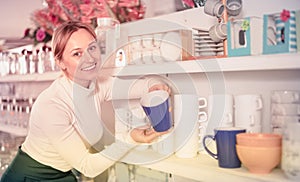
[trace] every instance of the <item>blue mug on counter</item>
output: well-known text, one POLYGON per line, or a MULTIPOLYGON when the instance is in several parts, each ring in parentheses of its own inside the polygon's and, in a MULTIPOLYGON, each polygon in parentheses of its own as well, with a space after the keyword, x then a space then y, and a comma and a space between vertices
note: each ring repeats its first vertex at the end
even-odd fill
POLYGON ((141 98, 140 103, 141 104, 143 109, 150 121, 152 126, 156 132, 163 132, 168 130, 172 127, 172 123, 169 108, 169 94, 167 91, 161 90, 155 90, 157 91, 153 91, 146 94, 141 98))
POLYGON ((242 128, 232 127, 222 127, 214 129, 215 135, 208 135, 204 136, 203 140, 203 144, 204 148, 208 153, 209 155, 218 160, 219 167, 226 168, 237 168, 241 167, 241 163, 237 155, 236 148, 236 134, 241 133, 245 133, 246 129, 242 128), (211 139, 215 141, 216 143, 217 152, 216 154, 210 151, 207 146, 206 141, 207 139, 211 139))

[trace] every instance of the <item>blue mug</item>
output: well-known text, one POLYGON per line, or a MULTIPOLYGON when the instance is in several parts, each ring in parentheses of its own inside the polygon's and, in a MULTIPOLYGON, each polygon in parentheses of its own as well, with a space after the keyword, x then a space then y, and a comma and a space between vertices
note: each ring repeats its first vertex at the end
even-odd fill
POLYGON ((237 168, 241 167, 241 163, 237 155, 236 148, 236 134, 241 133, 245 133, 246 129, 242 128, 232 127, 222 127, 214 129, 215 135, 208 135, 204 136, 203 140, 203 144, 204 148, 208 153, 209 155, 218 160, 219 167, 226 168, 237 168), (211 139, 215 141, 216 142, 217 154, 216 154, 212 152, 207 148, 206 141, 207 139, 211 139))
POLYGON ((140 103, 145 113, 149 119, 154 130, 158 132, 163 132, 169 130, 172 126, 172 124, 169 109, 169 93, 163 90, 157 90, 148 93, 141 97, 140 103))

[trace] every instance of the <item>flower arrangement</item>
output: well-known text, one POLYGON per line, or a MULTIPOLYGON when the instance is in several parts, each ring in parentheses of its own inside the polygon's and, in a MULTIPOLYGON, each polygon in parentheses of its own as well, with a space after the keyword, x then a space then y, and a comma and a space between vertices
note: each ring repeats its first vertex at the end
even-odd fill
POLYGON ((36 28, 27 28, 24 33, 24 38, 28 38, 33 39, 35 45, 39 43, 46 43, 51 40, 53 31, 59 25, 66 21, 75 20, 90 24, 94 27, 96 27, 96 22, 97 18, 106 17, 112 17, 116 19, 121 23, 137 20, 143 18, 145 13, 145 5, 139 0, 44 0, 46 6, 42 9, 37 10, 32 13, 31 19, 34 24, 36 28))
POLYGON ((280 14, 280 17, 283 22, 286 22, 290 17, 290 11, 289 11, 285 9, 284 8, 280 14))

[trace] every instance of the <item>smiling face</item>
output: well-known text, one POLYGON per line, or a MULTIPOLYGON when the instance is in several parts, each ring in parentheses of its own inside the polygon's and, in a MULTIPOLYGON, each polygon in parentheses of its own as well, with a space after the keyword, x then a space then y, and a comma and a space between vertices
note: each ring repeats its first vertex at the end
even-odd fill
POLYGON ((55 30, 52 39, 52 49, 56 63, 61 69, 67 77, 76 83, 81 85, 85 87, 89 87, 91 81, 97 77, 99 69, 101 65, 100 49, 96 41, 96 35, 94 29, 87 24, 80 22, 74 21, 70 21, 64 23, 55 30))
POLYGON ((98 74, 99 69, 101 64, 100 55, 100 50, 97 44, 95 39, 86 29, 80 29, 72 33, 66 45, 62 55, 62 59, 60 60, 59 65, 65 72, 66 76, 75 82, 85 87, 88 87, 90 83, 98 74))

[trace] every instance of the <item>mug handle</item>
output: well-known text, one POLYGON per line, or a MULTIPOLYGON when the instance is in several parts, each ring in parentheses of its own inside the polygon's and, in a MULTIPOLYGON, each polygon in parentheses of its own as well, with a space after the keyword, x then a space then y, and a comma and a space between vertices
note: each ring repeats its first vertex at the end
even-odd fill
POLYGON ((202 97, 200 97, 198 98, 199 108, 198 106, 199 109, 207 107, 207 102, 206 98, 202 97), (199 103, 204 103, 202 105, 199 103))
POLYGON ((228 122, 231 123, 233 123, 233 115, 231 113, 227 113, 228 118, 228 122))
POLYGON ((208 117, 206 112, 205 111, 202 111, 198 112, 198 122, 203 122, 207 121, 208 117))
POLYGON ((211 135, 208 135, 204 136, 204 137, 202 141, 202 145, 203 143, 204 148, 208 154, 214 158, 214 159, 218 159, 218 158, 217 154, 214 153, 210 151, 206 145, 206 139, 211 138, 209 139, 215 140, 215 136, 211 135))
POLYGON ((262 109, 263 105, 262 103, 262 99, 261 98, 257 98, 257 108, 255 109, 259 110, 262 109))

